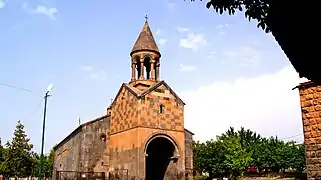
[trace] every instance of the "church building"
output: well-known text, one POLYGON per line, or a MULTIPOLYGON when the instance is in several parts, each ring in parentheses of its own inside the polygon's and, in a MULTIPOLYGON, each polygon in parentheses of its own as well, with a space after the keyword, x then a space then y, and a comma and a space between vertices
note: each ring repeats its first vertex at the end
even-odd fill
POLYGON ((98 179, 117 177, 123 176, 117 179, 140 180, 185 179, 192 179, 193 160, 192 141, 193 133, 184 128, 184 102, 164 80, 161 80, 160 75, 161 54, 155 41, 147 20, 146 21, 130 53, 131 76, 129 83, 123 83, 113 101, 107 109, 106 114, 94 120, 88 122, 81 125, 54 147, 55 154, 54 159, 54 179, 86 179, 86 176, 101 176, 98 179))

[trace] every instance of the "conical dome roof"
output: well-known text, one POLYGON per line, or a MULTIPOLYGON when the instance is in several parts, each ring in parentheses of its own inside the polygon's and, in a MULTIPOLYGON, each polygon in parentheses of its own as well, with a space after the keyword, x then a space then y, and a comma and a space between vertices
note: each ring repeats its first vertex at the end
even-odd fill
POLYGON ((130 54, 131 56, 134 52, 146 50, 151 51, 152 51, 156 52, 160 54, 159 50, 152 33, 148 23, 146 20, 145 23, 138 37, 130 54))

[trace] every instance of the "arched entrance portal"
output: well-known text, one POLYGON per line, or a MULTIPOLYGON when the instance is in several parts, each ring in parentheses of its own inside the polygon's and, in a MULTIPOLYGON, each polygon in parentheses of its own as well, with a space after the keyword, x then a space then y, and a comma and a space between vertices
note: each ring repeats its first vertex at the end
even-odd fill
POLYGON ((170 162, 170 161, 174 159, 175 151, 175 145, 168 139, 164 137, 156 137, 147 144, 146 151, 146 176, 146 180, 163 180, 165 176, 166 171, 170 162))

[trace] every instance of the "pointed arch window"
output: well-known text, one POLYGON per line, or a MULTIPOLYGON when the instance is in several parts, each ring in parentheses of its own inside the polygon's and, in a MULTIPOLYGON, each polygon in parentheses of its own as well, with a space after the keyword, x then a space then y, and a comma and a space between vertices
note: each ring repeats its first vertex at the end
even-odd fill
POLYGON ((163 104, 160 104, 159 107, 159 112, 160 114, 164 113, 165 107, 163 104))

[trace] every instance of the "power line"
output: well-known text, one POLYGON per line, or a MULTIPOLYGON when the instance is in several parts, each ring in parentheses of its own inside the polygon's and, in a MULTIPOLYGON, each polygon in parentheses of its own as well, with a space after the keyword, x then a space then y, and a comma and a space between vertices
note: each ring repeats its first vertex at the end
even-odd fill
POLYGON ((26 120, 29 120, 38 113, 39 109, 41 106, 44 99, 43 96, 41 99, 34 110, 35 111, 31 111, 26 118, 26 120))
POLYGON ((12 85, 1 83, 0 82, 0 86, 10 87, 11 88, 23 91, 32 92, 34 92, 32 90, 20 87, 19 87, 12 85))
POLYGON ((291 136, 284 138, 281 139, 283 140, 290 139, 296 137, 304 135, 302 134, 303 133, 291 136))

